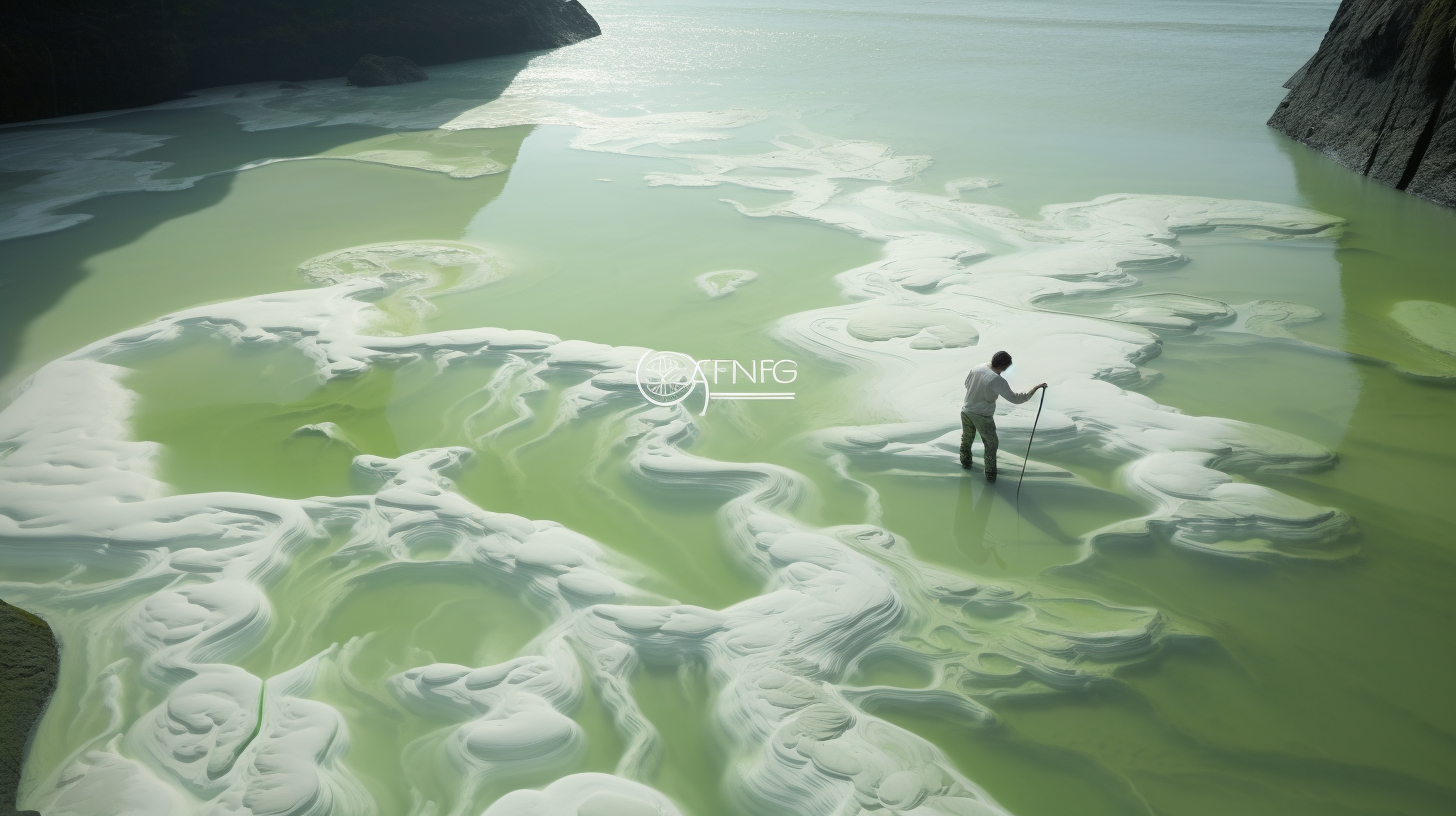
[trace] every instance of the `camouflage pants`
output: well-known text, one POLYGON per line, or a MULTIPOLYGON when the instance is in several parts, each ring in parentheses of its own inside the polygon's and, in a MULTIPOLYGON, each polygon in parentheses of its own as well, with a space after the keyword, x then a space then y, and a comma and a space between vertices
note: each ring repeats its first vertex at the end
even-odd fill
POLYGON ((997 456, 999 441, 994 417, 962 411, 961 415, 963 430, 960 451, 961 466, 968 469, 971 465, 972 457, 971 447, 977 432, 980 432, 984 446, 985 472, 988 477, 994 477, 997 471, 997 456))

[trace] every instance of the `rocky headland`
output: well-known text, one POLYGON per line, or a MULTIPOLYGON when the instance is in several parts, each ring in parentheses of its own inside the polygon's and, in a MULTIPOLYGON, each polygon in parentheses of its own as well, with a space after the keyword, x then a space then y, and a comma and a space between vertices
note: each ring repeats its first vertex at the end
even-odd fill
POLYGON ((29 739, 55 687, 59 664, 58 644, 48 625, 41 619, 23 610, 0 601, 0 814, 14 814, 17 789, 29 739))
POLYGON ((1447 206, 1456 206, 1456 27, 1456 0, 1344 0, 1316 54, 1285 85, 1291 90, 1268 124, 1353 170, 1385 184, 1447 206))
POLYGON ((557 47, 599 35, 600 27, 578 0, 252 0, 50 0, 18 4, 6 11, 0 31, 0 124, 154 104, 203 88, 269 80, 296 81, 343 76, 365 55, 399 56, 420 66, 557 47))

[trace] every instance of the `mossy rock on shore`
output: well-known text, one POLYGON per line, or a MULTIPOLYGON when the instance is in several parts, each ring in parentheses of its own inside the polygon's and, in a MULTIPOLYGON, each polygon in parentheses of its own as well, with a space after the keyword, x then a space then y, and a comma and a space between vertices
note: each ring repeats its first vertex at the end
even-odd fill
POLYGON ((14 813, 15 800, 22 767, 32 733, 56 686, 59 663, 58 645, 50 628, 43 620, 23 610, 0 601, 0 814, 14 813))

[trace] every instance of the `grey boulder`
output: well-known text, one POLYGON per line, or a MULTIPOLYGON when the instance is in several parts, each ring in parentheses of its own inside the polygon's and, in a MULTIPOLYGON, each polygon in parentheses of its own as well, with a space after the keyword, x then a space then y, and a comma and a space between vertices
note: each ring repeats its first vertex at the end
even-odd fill
POLYGON ((1269 125, 1347 167, 1379 182, 1447 206, 1456 206, 1456 0, 1343 0, 1318 51, 1285 85, 1291 90, 1269 121, 1269 125))

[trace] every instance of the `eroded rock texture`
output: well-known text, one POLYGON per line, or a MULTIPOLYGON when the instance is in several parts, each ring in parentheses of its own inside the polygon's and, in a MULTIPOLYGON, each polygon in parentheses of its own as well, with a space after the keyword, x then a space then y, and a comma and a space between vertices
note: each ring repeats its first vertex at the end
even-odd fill
POLYGON ((8 6, 0 35, 0 122, 12 122, 155 104, 196 89, 268 80, 294 81, 342 76, 365 54, 398 55, 425 65, 557 47, 599 35, 600 27, 578 0, 352 0, 252 0, 242 3, 219 0, 51 0, 8 6))
POLYGON ((0 600, 0 813, 14 812, 17 787, 29 737, 55 687, 59 663, 57 643, 48 625, 37 617, 0 600))
POLYGON ((368 87, 403 84, 427 80, 427 76, 416 64, 406 58, 397 56, 383 57, 372 54, 367 54, 359 59, 345 77, 349 84, 360 87, 368 87))
POLYGON ((1286 84, 1291 90, 1268 124, 1350 168, 1381 182, 1448 206, 1456 206, 1456 101, 1452 92, 1456 71, 1456 0, 1344 0, 1316 55, 1286 84))

